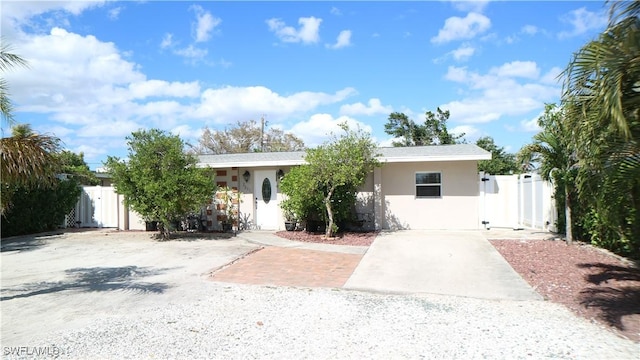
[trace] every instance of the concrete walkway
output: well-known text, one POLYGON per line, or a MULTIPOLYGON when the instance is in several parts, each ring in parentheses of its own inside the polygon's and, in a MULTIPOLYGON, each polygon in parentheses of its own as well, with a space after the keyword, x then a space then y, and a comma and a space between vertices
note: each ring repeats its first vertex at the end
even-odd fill
POLYGON ((274 246, 288 248, 293 248, 331 252, 350 254, 365 254, 369 247, 365 246, 357 246, 339 245, 316 243, 293 241, 275 235, 273 231, 255 230, 239 232, 237 237, 255 244, 267 246, 274 246))
POLYGON ((428 293, 490 299, 528 300, 542 300, 541 296, 534 291, 510 266, 488 241, 480 231, 411 231, 383 232, 378 236, 344 286, 349 289, 401 293, 428 293))

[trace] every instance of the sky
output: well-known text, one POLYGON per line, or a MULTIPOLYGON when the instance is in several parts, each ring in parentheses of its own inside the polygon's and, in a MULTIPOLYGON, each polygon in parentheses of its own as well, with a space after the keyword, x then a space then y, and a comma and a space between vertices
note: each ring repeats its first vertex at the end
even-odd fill
MULTIPOLYGON (((156 128, 178 135, 186 142, 197 143, 203 129, 222 130, 240 121, 265 119, 268 126, 291 132, 304 140, 307 146, 319 145, 340 131, 338 125, 343 122, 367 131, 380 146, 390 146, 392 138, 383 131, 390 112, 402 112, 418 123, 424 122, 425 111, 450 110, 448 129, 455 133, 465 133, 465 140, 472 143, 482 136, 490 136, 509 152, 517 152, 539 130, 536 121, 547 103, 560 102, 562 79, 558 77, 580 47, 594 38, 606 27, 607 9, 603 1, 422 1, 400 2, 355 1, 347 2, 191 1, 5 1, 0 2, 2 42, 29 62, 28 68, 15 68, 1 75, 7 80, 17 122, 31 124, 34 131, 57 136, 65 149, 83 154, 91 169, 99 169, 108 156, 128 157, 126 137, 136 130, 156 128)), ((11 134, 7 124, 2 122, 3 137, 11 134)))

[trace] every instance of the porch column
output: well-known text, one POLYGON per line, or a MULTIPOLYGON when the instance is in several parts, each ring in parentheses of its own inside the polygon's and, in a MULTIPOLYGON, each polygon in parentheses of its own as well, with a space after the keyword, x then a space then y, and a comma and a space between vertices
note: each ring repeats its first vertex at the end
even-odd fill
POLYGON ((373 193, 374 219, 374 224, 375 230, 380 230, 383 228, 384 212, 384 196, 382 190, 382 180, 381 167, 376 167, 373 172, 373 186, 374 184, 373 193))

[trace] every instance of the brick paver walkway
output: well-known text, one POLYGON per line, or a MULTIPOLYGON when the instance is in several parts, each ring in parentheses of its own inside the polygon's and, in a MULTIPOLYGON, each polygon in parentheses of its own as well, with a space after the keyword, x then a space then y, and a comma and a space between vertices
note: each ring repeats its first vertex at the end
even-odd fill
POLYGON ((363 256, 362 254, 349 254, 301 249, 277 247, 267 247, 251 254, 224 268, 214 273, 211 278, 215 281, 262 285, 313 287, 331 287, 338 288, 343 286, 351 275, 363 256))

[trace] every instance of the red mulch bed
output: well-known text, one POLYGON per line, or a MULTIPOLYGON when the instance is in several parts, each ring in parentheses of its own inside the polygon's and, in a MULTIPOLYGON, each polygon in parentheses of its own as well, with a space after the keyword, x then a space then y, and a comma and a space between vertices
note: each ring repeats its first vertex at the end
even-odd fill
POLYGON ((322 243, 336 245, 365 246, 370 246, 379 232, 345 232, 337 234, 336 238, 328 239, 326 238, 324 233, 311 233, 304 231, 280 231, 275 233, 277 236, 291 240, 305 242, 322 243))
POLYGON ((544 240, 491 240, 492 244, 521 276, 546 299, 564 305, 578 315, 587 319, 600 322, 610 327, 619 334, 636 342, 640 342, 640 269, 635 263, 584 243, 576 243, 569 245, 562 241, 544 240))

